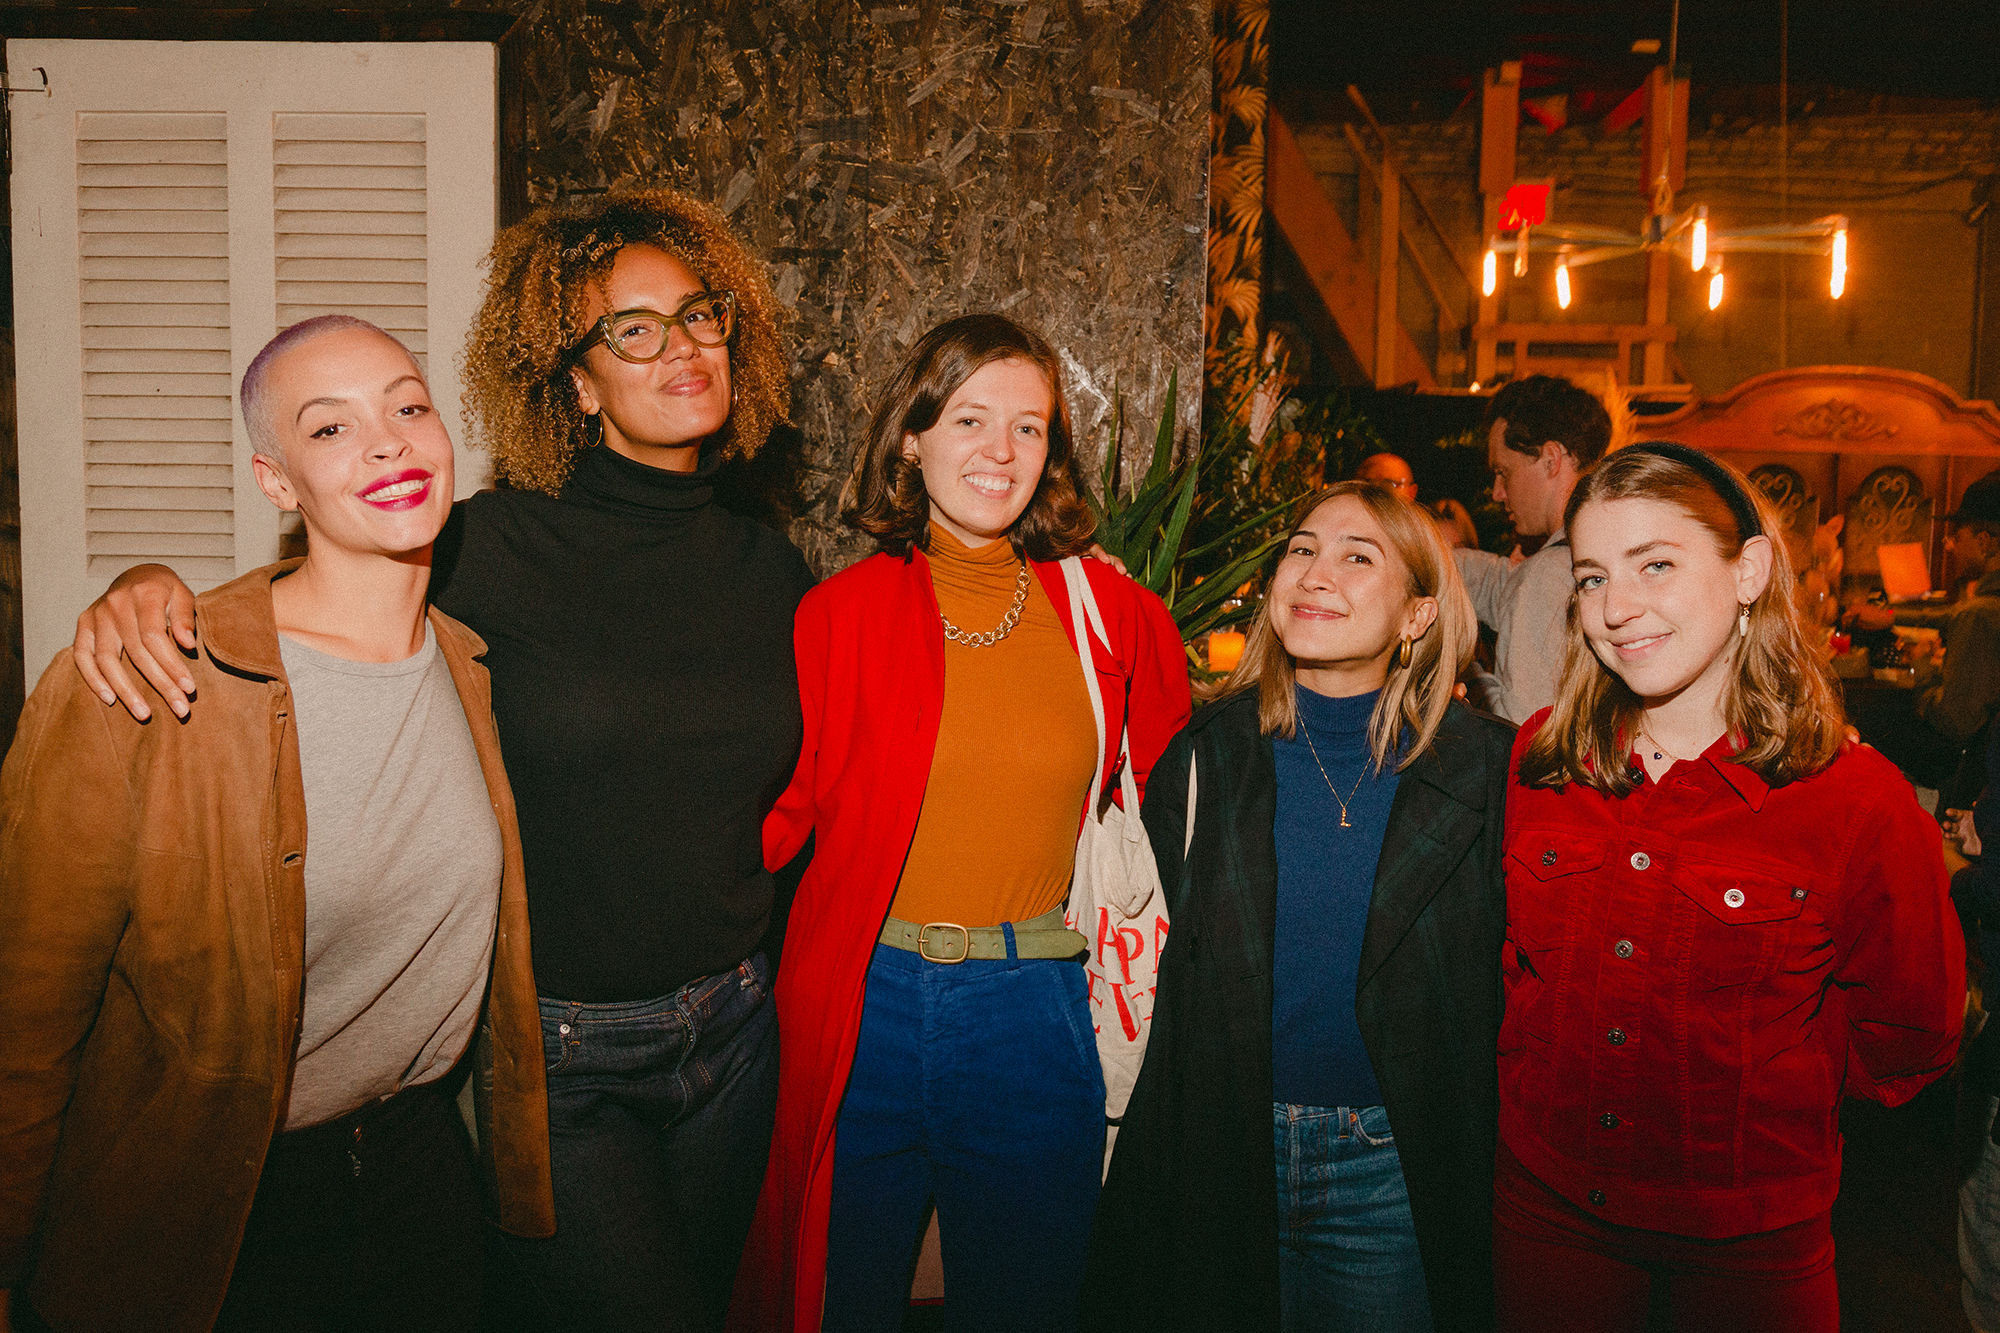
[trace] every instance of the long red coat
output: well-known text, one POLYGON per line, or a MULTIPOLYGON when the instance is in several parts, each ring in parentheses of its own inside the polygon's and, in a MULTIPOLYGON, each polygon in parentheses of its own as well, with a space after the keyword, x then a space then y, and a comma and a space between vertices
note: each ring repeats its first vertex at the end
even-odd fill
MULTIPOLYGON (((791 910, 775 993, 780 1025, 780 1091, 769 1167, 736 1285, 729 1326, 740 1333, 813 1333, 821 1323, 835 1124, 861 1022, 866 972, 917 824, 939 729, 944 693, 943 632, 926 557, 918 551, 907 560, 878 553, 808 592, 798 609, 794 637, 805 731, 798 770, 764 825, 765 863, 782 867, 816 834, 815 852, 791 910)), ((1112 643, 1092 645, 1106 715, 1105 789, 1116 792, 1117 739, 1129 721, 1134 776, 1142 793, 1148 771, 1191 712, 1185 657, 1177 627, 1158 598, 1098 561, 1082 562, 1112 643)), ((1076 633, 1060 564, 1032 563, 1074 646, 1076 633)))

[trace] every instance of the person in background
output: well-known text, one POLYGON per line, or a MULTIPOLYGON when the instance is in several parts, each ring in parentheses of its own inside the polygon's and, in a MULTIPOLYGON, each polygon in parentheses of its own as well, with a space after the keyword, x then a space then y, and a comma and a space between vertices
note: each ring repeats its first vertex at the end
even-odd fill
POLYGON ((14 1329, 186 1331, 474 1330, 480 1323, 482 1232, 479 1182, 448 1078, 487 1013, 482 1139, 500 1224, 529 1235, 553 1230, 545 1108, 520 845, 476 636, 424 601, 434 542, 451 508, 454 451, 413 356, 381 329, 349 316, 321 316, 284 330, 247 367, 240 396, 258 484, 277 507, 303 514, 310 554, 246 574, 198 598, 203 650, 180 666, 203 701, 187 720, 144 722, 100 704, 64 656, 53 663, 29 701, 0 778, 0 989, 12 1019, 0 1032, 0 1276, 14 1291, 14 1329))
POLYGON ((1482 427, 1494 476, 1493 497, 1504 505, 1521 537, 1546 537, 1541 547, 1525 560, 1462 547, 1453 553, 1480 621, 1496 631, 1496 673, 1501 687, 1492 702, 1496 713, 1517 724, 1553 702, 1564 649, 1564 619, 1570 595, 1569 553, 1563 528, 1564 509, 1580 478, 1602 458, 1613 432, 1609 414, 1596 396, 1564 379, 1536 374, 1503 386, 1490 401, 1482 427))
MULTIPOLYGON (((801 728, 791 619, 813 575, 785 537, 724 510, 713 490, 723 459, 755 454, 787 409, 784 313, 763 272, 712 207, 664 189, 615 193, 543 208, 498 235, 465 361, 468 401, 501 486, 458 503, 438 542, 428 596, 487 639, 495 717, 519 806, 549 1099, 556 1232, 493 1231, 493 1320, 531 1330, 721 1327, 768 1153, 778 1054, 765 941, 779 893, 761 858, 761 824, 796 763, 801 728)), ((121 648, 178 714, 190 707, 176 645, 195 642, 184 587, 154 565, 129 572, 79 620, 76 663, 101 696, 147 712, 119 658, 121 648)))
MULTIPOLYGON (((1414 503, 1418 496, 1418 483, 1408 462, 1396 454, 1383 452, 1365 457, 1355 471, 1355 480, 1373 481, 1390 489, 1401 499, 1414 503)), ((1477 532, 1469 513, 1459 501, 1446 497, 1427 506, 1427 510, 1437 521, 1448 546, 1477 547, 1477 532)))
MULTIPOLYGON (((1951 893, 1962 919, 1975 934, 1986 1011, 1984 1024, 1970 1040, 1963 1061, 1963 1094, 1959 1108, 1978 1144, 1977 1159, 1959 1189, 1958 1253, 1962 1276, 1961 1297, 1967 1320, 1976 1333, 2000 1333, 2000 1140, 1995 1140, 1996 1108, 2000 1108, 2000 1025, 1992 1021, 1991 1012, 2000 1002, 2000 876, 2000 805, 1989 786, 1970 810, 1948 810, 1945 833, 1973 863, 1952 877, 1951 893), (1984 845, 1989 841, 1997 848, 1994 860, 1983 860, 1984 845)), ((2000 774, 2000 734, 1990 733, 1984 762, 1987 775, 2000 774)))
POLYGON ((1963 935, 1947 894, 1939 834, 1893 766, 1871 749, 1847 742, 1837 688, 1806 630, 1774 515, 1736 471, 1685 445, 1649 441, 1616 452, 1580 483, 1565 514, 1575 590, 1558 701, 1521 730, 1506 815, 1506 925, 1495 1240, 1496 1298, 1504 1333, 1641 1333, 1656 1300, 1670 1308, 1674 1326, 1723 1333, 1832 1333, 1840 1322, 1830 1219, 1840 1177, 1839 1103, 1847 1094, 1899 1105, 1952 1064, 1965 1004, 1963 935))
MULTIPOLYGON (((1943 788, 1950 784, 1967 752, 2000 708, 2000 475, 1989 475, 1968 485, 1957 510, 1946 518, 1946 550, 1978 577, 1969 597, 1947 607, 1898 609, 1862 603, 1850 608, 1852 620, 1865 629, 1882 629, 1894 625, 1935 628, 1941 632, 1945 655, 1937 681, 1917 690, 1870 690, 1855 694, 1852 718, 1862 737, 1903 769, 1919 787, 1943 788)), ((1977 792, 1981 784, 1974 781, 1956 800, 1977 792)))
POLYGON ((1492 1328, 1490 1226, 1503 903, 1499 837, 1513 728, 1453 701, 1454 678, 1470 656, 1477 626, 1446 547, 1427 518, 1376 485, 1346 481, 1314 494, 1286 545, 1241 663, 1159 762, 1144 815, 1174 924, 1162 956, 1152 1037, 1112 1160, 1092 1244, 1084 1327, 1150 1333, 1166 1330, 1479 1330, 1492 1328))
POLYGON ((810 592, 799 609, 796 641, 806 730, 796 774, 765 825, 767 864, 783 865, 811 835, 816 848, 790 915, 778 986, 783 1072, 772 1158, 730 1325, 763 1333, 901 1329, 927 1208, 936 1203, 951 1328, 1044 1333, 1070 1328, 1105 1151, 1105 1094, 1081 957, 1090 941, 1064 926, 1064 904, 1094 773, 1115 792, 1123 763, 1143 788, 1161 750, 1190 714, 1186 658, 1178 630, 1159 598, 1094 559, 1075 564, 1090 536, 1056 353, 1041 337, 996 314, 953 318, 922 336, 886 388, 859 465, 847 515, 881 550, 810 592), (1088 629, 1072 611, 1066 572, 1087 577, 1103 623, 1088 629), (1102 733, 1076 644, 1088 632, 1102 712, 1102 733))

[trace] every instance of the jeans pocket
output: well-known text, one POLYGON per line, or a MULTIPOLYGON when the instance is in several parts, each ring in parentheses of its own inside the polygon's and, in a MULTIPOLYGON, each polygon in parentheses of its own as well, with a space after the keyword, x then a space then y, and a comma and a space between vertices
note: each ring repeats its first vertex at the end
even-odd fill
POLYGON ((542 1021, 544 1044, 545 1074, 559 1073, 569 1065, 572 1055, 579 1043, 572 1020, 574 1016, 558 1017, 544 1014, 542 1021))
POLYGON ((1384 1106, 1374 1106, 1349 1111, 1351 1119, 1348 1127, 1359 1142, 1372 1146, 1390 1146, 1394 1144, 1394 1137, 1384 1106))

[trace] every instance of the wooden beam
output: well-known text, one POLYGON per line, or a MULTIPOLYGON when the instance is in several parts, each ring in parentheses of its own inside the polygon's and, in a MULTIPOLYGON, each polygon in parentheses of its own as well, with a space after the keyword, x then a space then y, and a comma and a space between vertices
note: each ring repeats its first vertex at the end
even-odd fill
MULTIPOLYGON (((1479 242, 1482 271, 1485 248, 1496 234, 1500 199, 1514 181, 1519 109, 1519 62, 1507 62, 1498 71, 1487 70, 1483 76, 1480 182, 1482 197, 1482 221, 1479 242)), ((1472 380, 1481 385, 1490 383, 1497 373, 1497 339, 1475 335, 1472 380)), ((1504 306, 1505 275, 1497 275, 1495 293, 1485 296, 1478 281, 1473 289, 1480 294, 1476 319, 1480 328, 1489 328, 1500 323, 1504 306)))
POLYGON ((1401 175, 1385 160, 1379 178, 1378 243, 1377 247, 1374 358, 1376 388, 1387 388, 1396 383, 1397 332, 1401 329, 1398 313, 1401 223, 1401 175))
MULTIPOLYGON (((1647 325, 1658 327, 1667 324, 1670 267, 1675 257, 1666 249, 1648 251, 1646 314, 1647 325)), ((1656 336, 1646 339, 1642 359, 1641 385, 1648 386, 1668 383, 1667 354, 1670 338, 1656 336)))
POLYGON ((1577 343, 1655 342, 1670 343, 1677 340, 1678 330, 1674 325, 1539 323, 1507 323, 1476 326, 1474 338, 1490 338, 1497 342, 1577 343))
MULTIPOLYGON (((1464 324, 1457 316, 1454 304, 1447 297, 1441 284, 1424 258, 1409 220, 1405 216, 1401 228, 1402 241, 1408 256, 1423 280, 1438 310, 1441 329, 1455 331, 1464 324)), ((1343 122, 1341 127, 1363 174, 1374 179, 1380 189, 1380 174, 1352 124, 1343 122)), ((1424 208, 1422 197, 1413 184, 1405 178, 1404 184, 1420 209, 1424 208)), ((1458 256, 1440 232, 1440 240, 1449 256, 1463 269, 1458 256)), ((1466 274, 1467 285, 1476 289, 1476 283, 1466 274)), ((1385 139, 1384 163, 1393 161, 1387 152, 1385 139)))
MULTIPOLYGON (((1340 335, 1357 363, 1374 375, 1376 285, 1372 280, 1375 267, 1349 232, 1338 210, 1327 198, 1288 124, 1274 111, 1266 120, 1266 207, 1339 330, 1340 335)), ((1437 385, 1406 329, 1397 323, 1392 330, 1398 343, 1394 384, 1414 381, 1427 390, 1437 385)))

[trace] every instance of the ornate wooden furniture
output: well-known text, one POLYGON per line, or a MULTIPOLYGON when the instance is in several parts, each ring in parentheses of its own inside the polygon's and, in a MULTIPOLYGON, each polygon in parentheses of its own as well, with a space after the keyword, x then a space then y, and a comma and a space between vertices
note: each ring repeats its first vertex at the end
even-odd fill
POLYGON ((1879 572, 1874 550, 1882 544, 1916 541, 1926 545, 1935 586, 1946 586, 1964 572, 1946 565, 1941 517, 1955 508, 1966 486, 2000 467, 2000 410, 1992 402, 1962 400, 1941 381, 1916 373, 1875 367, 1817 366, 1760 374, 1715 398, 1697 399, 1669 414, 1637 418, 1635 439, 1673 439, 1714 452, 1748 473, 1786 518, 1789 536, 1809 540, 1812 527, 1840 512, 1848 517, 1842 538, 1849 578, 1873 579, 1879 572))

